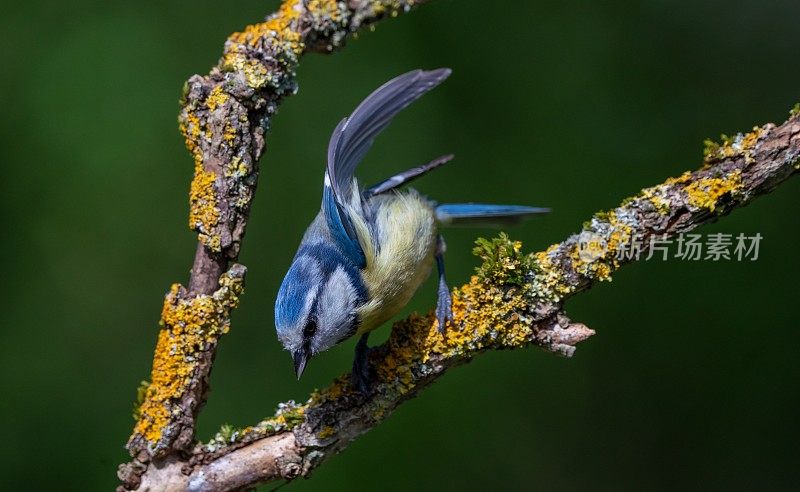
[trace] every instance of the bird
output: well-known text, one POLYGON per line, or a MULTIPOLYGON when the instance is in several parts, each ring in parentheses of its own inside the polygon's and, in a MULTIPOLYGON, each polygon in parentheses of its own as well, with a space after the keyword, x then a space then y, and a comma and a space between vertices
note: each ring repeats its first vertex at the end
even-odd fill
POLYGON ((368 335, 400 312, 427 278, 435 263, 438 271, 437 305, 435 311, 439 331, 443 334, 452 318, 452 298, 445 278, 444 257, 446 246, 439 227, 458 226, 496 227, 515 224, 528 217, 549 212, 547 208, 512 205, 498 205, 474 203, 440 204, 413 189, 402 186, 450 161, 454 155, 448 154, 393 176, 372 187, 362 188, 353 174, 376 138, 402 110, 444 81, 452 73, 448 67, 429 71, 414 70, 393 78, 374 91, 335 127, 329 142, 320 211, 307 229, 278 291, 275 306, 275 325, 279 341, 292 356, 296 378, 300 379, 310 359, 348 339, 359 335, 351 374, 353 386, 365 395, 370 392, 371 376, 368 364, 368 335))

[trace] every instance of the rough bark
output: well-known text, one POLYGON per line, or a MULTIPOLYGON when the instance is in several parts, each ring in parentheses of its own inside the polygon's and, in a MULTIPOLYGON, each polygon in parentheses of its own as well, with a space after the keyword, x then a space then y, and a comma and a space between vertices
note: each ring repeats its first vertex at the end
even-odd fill
POLYGON ((540 253, 523 254, 518 243, 502 238, 482 244, 476 251, 485 261, 471 281, 454 292, 454 326, 441 337, 432 316, 414 316, 395 325, 389 340, 370 354, 370 363, 377 381, 369 398, 354 392, 345 374, 328 388, 312 395, 305 404, 282 403, 275 416, 243 430, 224 429, 208 443, 196 446, 186 461, 176 461, 144 474, 143 491, 146 485, 159 489, 175 483, 175 490, 219 491, 308 475, 315 467, 387 417, 399 404, 412 397, 448 370, 487 350, 516 348, 533 345, 570 357, 577 343, 595 334, 589 327, 570 321, 563 312, 564 301, 599 281, 606 281, 626 260, 617 258, 620 251, 635 236, 646 246, 652 236, 670 237, 715 220, 771 190, 800 169, 800 117, 796 114, 779 127, 769 124, 709 148, 702 168, 646 189, 611 211, 598 213, 585 223, 582 231, 540 253))
POLYGON ((124 467, 127 485, 136 484, 138 475, 153 460, 169 460, 172 455, 189 453, 194 443, 194 427, 197 416, 207 397, 208 383, 219 339, 229 328, 229 313, 237 304, 244 285, 245 267, 236 263, 258 179, 258 163, 265 146, 264 136, 281 100, 296 91, 295 72, 300 56, 308 52, 331 52, 343 45, 348 35, 385 17, 393 17, 426 0, 286 0, 275 14, 228 37, 220 62, 205 76, 195 75, 187 81, 181 101, 180 128, 194 161, 194 176, 190 188, 189 227, 198 233, 198 243, 187 289, 178 284, 173 285, 165 301, 150 381, 140 388, 141 401, 137 413, 137 424, 127 444, 134 461, 124 467))
POLYGON ((781 126, 768 124, 718 144, 708 144, 703 167, 645 190, 610 211, 598 213, 585 223, 581 232, 539 253, 523 254, 520 244, 503 237, 481 243, 475 251, 485 260, 470 282, 454 291, 454 324, 441 336, 431 316, 415 316, 394 325, 390 340, 370 353, 370 366, 375 374, 375 385, 369 398, 353 391, 346 374, 302 404, 282 403, 274 416, 245 429, 223 428, 208 444, 196 443, 193 428, 208 391, 208 381, 219 339, 230 327, 230 314, 243 290, 245 267, 236 263, 257 179, 257 162, 264 148, 264 134, 280 100, 294 91, 294 69, 304 51, 332 51, 361 26, 411 8, 411 1, 288 1, 266 21, 230 36, 219 64, 206 77, 194 76, 187 83, 180 120, 182 132, 195 159, 195 175, 190 192, 190 227, 197 232, 199 241, 188 289, 176 284, 166 297, 150 383, 142 387, 138 420, 127 446, 134 460, 120 467, 121 490, 236 490, 271 481, 309 475, 314 468, 387 417, 398 406, 452 368, 485 351, 534 345, 570 357, 577 343, 595 334, 591 329, 566 317, 563 302, 596 282, 610 280, 612 272, 631 259, 621 258, 621 249, 635 238, 646 246, 652 237, 670 237, 716 219, 768 192, 798 171, 800 152, 800 118, 796 112, 781 126))

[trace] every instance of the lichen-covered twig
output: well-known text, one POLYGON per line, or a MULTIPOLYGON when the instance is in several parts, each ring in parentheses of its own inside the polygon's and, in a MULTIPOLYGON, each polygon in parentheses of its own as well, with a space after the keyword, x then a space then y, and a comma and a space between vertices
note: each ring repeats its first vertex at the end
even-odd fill
POLYGON ((414 396, 448 370, 487 350, 517 348, 533 345, 570 357, 577 343, 595 334, 589 327, 569 321, 562 308, 565 300, 595 283, 611 280, 611 274, 627 261, 617 253, 635 237, 646 247, 651 237, 673 236, 714 220, 768 192, 800 169, 800 115, 794 113, 788 121, 778 127, 770 124, 708 146, 703 167, 642 191, 612 210, 595 214, 578 233, 540 253, 524 254, 520 245, 503 235, 491 241, 480 240, 475 251, 484 261, 469 283, 454 292, 454 326, 441 336, 432 316, 413 316, 394 325, 389 341, 369 354, 378 381, 369 399, 354 391, 346 374, 340 377, 329 387, 312 395, 305 404, 282 403, 275 415, 251 427, 240 429, 225 427, 208 443, 196 445, 189 460, 144 473, 142 485, 157 488, 169 483, 181 489, 216 491, 308 475, 316 466, 388 416, 402 402, 414 396))
POLYGON ((264 135, 281 100, 296 91, 295 72, 300 56, 307 52, 331 52, 343 44, 348 34, 387 16, 396 16, 427 0, 285 0, 278 11, 265 20, 229 37, 218 65, 207 76, 194 76, 186 83, 181 101, 180 130, 194 159, 194 176, 190 188, 189 227, 198 233, 198 244, 188 286, 173 285, 165 301, 150 381, 140 387, 141 400, 135 412, 137 423, 126 446, 135 460, 121 468, 122 481, 128 486, 134 486, 151 461, 174 459, 171 455, 190 452, 194 443, 195 420, 206 398, 209 378, 219 338, 228 330, 230 313, 243 289, 246 268, 236 264, 258 178, 258 161, 265 147, 264 135))
POLYGON ((563 301, 599 281, 607 281, 626 260, 619 250, 634 239, 647 247, 651 238, 675 235, 714 220, 764 194, 798 171, 800 154, 800 116, 796 110, 782 126, 766 125, 717 143, 708 142, 703 167, 642 191, 613 210, 596 214, 574 235, 540 253, 524 254, 519 243, 504 237, 479 241, 476 252, 484 262, 470 282, 454 291, 454 326, 440 335, 431 316, 414 316, 395 325, 389 340, 369 355, 377 382, 369 399, 352 390, 346 375, 302 404, 282 403, 274 416, 244 430, 224 427, 208 444, 194 442, 194 421, 207 393, 207 381, 219 337, 228 330, 230 313, 243 288, 244 267, 235 264, 255 183, 257 160, 263 148, 263 134, 278 101, 293 90, 293 70, 303 50, 331 50, 359 25, 410 7, 410 1, 288 2, 271 18, 229 38, 221 64, 207 76, 189 80, 180 124, 197 164, 192 186, 190 226, 198 232, 200 241, 189 287, 174 286, 166 299, 151 380, 137 413, 138 421, 128 446, 135 460, 119 468, 124 489, 221 491, 238 489, 278 479, 308 475, 320 463, 387 417, 392 410, 450 369, 487 350, 536 346, 570 357, 576 344, 595 333, 584 325, 570 321, 563 311, 563 301))

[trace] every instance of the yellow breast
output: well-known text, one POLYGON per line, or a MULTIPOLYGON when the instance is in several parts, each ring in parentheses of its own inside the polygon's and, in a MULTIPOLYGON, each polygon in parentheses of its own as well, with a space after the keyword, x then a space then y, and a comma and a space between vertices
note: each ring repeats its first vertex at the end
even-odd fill
POLYGON ((355 228, 366 257, 366 265, 362 274, 370 299, 359 311, 361 323, 358 334, 373 330, 397 314, 408 302, 430 273, 435 253, 437 232, 433 209, 430 204, 413 190, 400 193, 391 193, 373 198, 370 204, 375 210, 374 226, 368 227, 364 220, 354 220, 355 228))

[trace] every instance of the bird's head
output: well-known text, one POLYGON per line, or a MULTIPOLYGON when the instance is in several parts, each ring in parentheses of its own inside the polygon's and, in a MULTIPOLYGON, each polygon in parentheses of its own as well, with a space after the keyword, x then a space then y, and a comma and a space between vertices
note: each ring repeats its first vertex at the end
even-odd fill
POLYGON ((275 321, 278 337, 285 349, 292 354, 296 374, 299 380, 309 359, 354 335, 358 326, 358 309, 366 301, 366 293, 358 270, 349 263, 333 248, 320 244, 301 247, 278 292, 275 308, 275 321))

